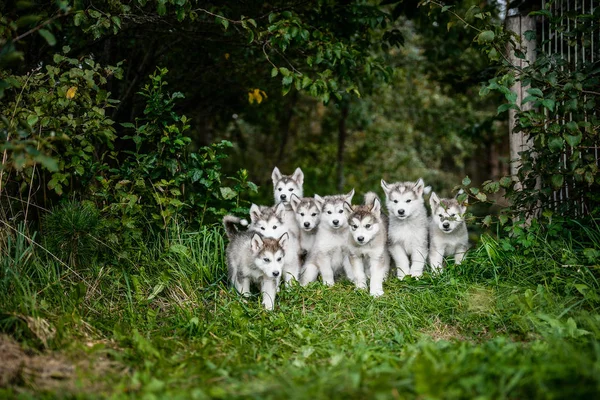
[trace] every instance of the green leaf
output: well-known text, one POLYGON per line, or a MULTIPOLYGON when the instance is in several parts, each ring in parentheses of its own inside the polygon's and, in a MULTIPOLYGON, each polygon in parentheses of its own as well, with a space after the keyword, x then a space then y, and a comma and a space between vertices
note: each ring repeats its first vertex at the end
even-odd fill
POLYGON ((553 152, 557 152, 562 150, 564 145, 564 140, 560 137, 552 137, 548 142, 548 148, 553 152))
POLYGON ((582 135, 581 134, 577 135, 569 135, 565 134, 564 137, 566 141, 569 146, 574 147, 580 144, 582 139, 582 135))
POLYGON ((506 111, 510 109, 514 109, 519 110, 519 108, 516 104, 512 103, 507 103, 500 105, 497 109, 497 114, 501 114, 501 113, 506 111))
POLYGON ((531 95, 536 96, 541 98, 543 97, 543 93, 540 89, 536 88, 530 88, 525 91, 531 95))
POLYGON ((485 193, 481 192, 479 192, 475 197, 482 202, 483 202, 487 201, 487 197, 485 193))
POLYGON ((39 32, 39 33, 46 41, 50 46, 54 46, 56 43, 56 39, 54 35, 48 30, 44 29, 40 29, 39 32))
POLYGON ((500 179, 500 185, 505 188, 506 188, 510 187, 513 181, 511 177, 505 176, 500 179))
POLYGON ((555 103, 555 101, 551 99, 544 99, 541 104, 546 108, 550 110, 550 111, 554 111, 555 103))
POLYGON ((237 196, 237 192, 231 188, 229 187, 220 187, 220 191, 222 198, 226 200, 230 200, 236 197, 237 196))
POLYGON ((494 32, 490 30, 489 30, 481 32, 477 37, 477 40, 479 44, 480 44, 488 43, 494 40, 495 36, 494 32))
POLYGON ((277 76, 279 71, 278 72, 278 68, 274 67, 271 72, 271 77, 275 77, 277 76))
POLYGON ((554 188, 557 189, 561 188, 563 186, 564 180, 564 176, 560 174, 556 174, 551 176, 551 183, 554 188))
POLYGON ((471 181, 469 177, 467 176, 462 180, 462 184, 465 186, 466 186, 470 185, 471 181))

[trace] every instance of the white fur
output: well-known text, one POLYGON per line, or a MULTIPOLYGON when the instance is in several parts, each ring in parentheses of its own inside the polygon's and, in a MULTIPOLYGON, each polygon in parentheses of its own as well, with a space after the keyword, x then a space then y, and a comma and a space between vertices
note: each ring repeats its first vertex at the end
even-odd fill
MULTIPOLYGON (((375 297, 383 295, 383 282, 389 271, 389 256, 387 246, 386 222, 381 219, 381 205, 379 199, 374 198, 368 212, 363 215, 355 212, 356 208, 352 209, 350 205, 346 203, 346 207, 349 213, 350 239, 349 252, 349 259, 353 269, 356 287, 360 289, 366 289, 366 280, 368 275, 370 275, 370 294, 375 297), (368 267, 368 274, 365 268, 368 267)), ((369 204, 369 193, 365 197, 365 203, 369 204)))
POLYGON ((296 222, 300 231, 300 249, 307 254, 310 252, 314 244, 320 221, 320 211, 314 199, 312 198, 300 198, 295 195, 292 195, 291 204, 295 214, 296 222))
POLYGON ((424 267, 428 254, 428 219, 423 197, 424 187, 423 179, 417 181, 389 184, 382 180, 381 185, 386 195, 386 204, 389 215, 388 237, 389 251, 396 265, 398 278, 402 279, 407 274, 417 277, 422 275, 424 267))
POLYGON ((283 220, 286 228, 290 236, 288 247, 286 254, 286 265, 284 277, 285 281, 288 282, 293 279, 298 280, 300 272, 300 231, 296 219, 295 214, 290 201, 293 195, 295 195, 301 198, 303 195, 303 187, 304 175, 301 169, 297 168, 291 176, 283 175, 276 166, 272 172, 273 190, 275 205, 281 204, 285 205, 285 212, 283 220))
POLYGON ((440 271, 443 265, 444 256, 454 256, 455 264, 461 263, 468 248, 468 231, 464 219, 464 215, 466 211, 466 204, 461 204, 455 199, 440 199, 434 191, 430 198, 430 204, 432 212, 430 227, 430 249, 429 256, 432 272, 436 272, 440 271))
POLYGON ((308 256, 306 264, 300 283, 304 285, 314 281, 320 272, 324 284, 330 286, 335 283, 334 278, 335 274, 343 268, 352 280, 352 274, 349 270, 348 251, 348 233, 347 212, 344 207, 345 202, 351 203, 352 198, 354 194, 353 190, 346 195, 321 197, 315 194, 315 200, 321 212, 321 220, 314 244, 312 249, 308 256))
POLYGON ((250 286, 252 282, 259 284, 262 296, 262 302, 266 310, 272 310, 281 276, 283 271, 286 246, 288 242, 288 234, 284 233, 277 241, 277 245, 272 249, 267 249, 264 244, 265 239, 259 233, 239 233, 230 243, 227 250, 229 275, 237 291, 244 296, 250 296, 250 286))

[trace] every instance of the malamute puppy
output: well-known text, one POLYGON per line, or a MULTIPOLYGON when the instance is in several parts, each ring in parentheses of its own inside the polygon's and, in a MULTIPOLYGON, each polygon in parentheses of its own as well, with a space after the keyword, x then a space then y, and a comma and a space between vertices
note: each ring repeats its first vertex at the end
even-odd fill
POLYGON ((422 275, 428 252, 428 219, 423 197, 425 187, 422 178, 415 182, 400 182, 388 184, 382 178, 381 185, 386 195, 386 205, 389 213, 388 240, 389 251, 396 265, 398 278, 402 279, 407 274, 417 277, 422 275))
POLYGON ((272 311, 284 264, 284 260, 288 236, 286 232, 279 239, 267 238, 258 233, 249 231, 239 232, 234 226, 239 220, 235 221, 225 216, 224 223, 230 241, 227 247, 228 274, 229 280, 240 294, 246 296, 250 294, 250 282, 256 282, 260 287, 264 308, 272 311))
POLYGON ((296 221, 300 230, 300 248, 303 254, 308 254, 313 246, 316 236, 318 226, 320 221, 320 211, 314 198, 307 197, 301 198, 292 193, 291 206, 295 213, 296 221))
POLYGON ((366 283, 365 262, 370 269, 370 294, 375 297, 383 295, 383 281, 387 275, 389 268, 389 257, 387 245, 387 221, 382 219, 381 204, 375 193, 370 192, 365 195, 365 205, 352 206, 346 202, 345 206, 349 216, 348 218, 350 229, 349 259, 353 269, 354 277, 357 288, 366 289, 366 283))
POLYGON ((284 222, 290 237, 289 239, 286 263, 286 273, 284 277, 286 282, 299 278, 300 264, 300 242, 299 244, 300 231, 296 219, 295 214, 290 201, 293 194, 301 198, 303 195, 303 185, 304 175, 301 169, 297 168, 291 176, 287 175, 282 175, 279 169, 275 167, 272 172, 273 189, 275 205, 281 204, 285 205, 284 222), (295 261, 291 260, 295 257, 295 261))
POLYGON ((293 236, 285 222, 285 217, 287 213, 285 205, 282 202, 273 207, 252 205, 250 209, 250 214, 251 222, 247 230, 259 233, 265 237, 277 239, 283 235, 283 233, 288 233, 288 239, 286 247, 286 252, 285 261, 283 269, 283 277, 286 282, 292 279, 298 279, 300 269, 298 251, 298 240, 292 240, 293 236))
POLYGON ((430 229, 430 247, 429 256, 432 272, 438 272, 442 267, 444 256, 454 256, 455 264, 460 264, 468 248, 468 233, 464 217, 467 206, 466 202, 462 204, 458 202, 457 198, 448 199, 444 198, 440 199, 435 192, 431 194, 430 203, 432 213, 430 229))
POLYGON ((345 195, 338 195, 321 197, 315 194, 315 201, 321 213, 321 219, 313 247, 308 255, 305 268, 300 281, 303 286, 317 279, 318 273, 320 273, 324 284, 330 286, 334 284, 334 274, 344 268, 351 276, 351 271, 347 271, 348 255, 348 213, 344 206, 345 202, 350 204, 355 191, 353 190, 345 195))

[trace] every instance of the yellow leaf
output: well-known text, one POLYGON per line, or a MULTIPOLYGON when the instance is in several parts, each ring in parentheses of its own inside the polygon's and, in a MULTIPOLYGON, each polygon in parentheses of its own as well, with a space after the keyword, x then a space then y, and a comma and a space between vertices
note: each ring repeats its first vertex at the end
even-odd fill
POLYGON ((254 94, 252 92, 248 92, 248 100, 250 104, 253 104, 254 102, 254 94))
POLYGON ((261 92, 260 89, 254 89, 253 97, 255 98, 258 104, 261 104, 263 100, 263 98, 260 92, 261 92))
POLYGON ((224 57, 225 57, 226 60, 229 60, 230 56, 230 54, 229 53, 225 53, 224 57))
POLYGON ((68 99, 73 99, 75 96, 77 91, 77 87, 73 86, 67 90, 66 97, 68 99))

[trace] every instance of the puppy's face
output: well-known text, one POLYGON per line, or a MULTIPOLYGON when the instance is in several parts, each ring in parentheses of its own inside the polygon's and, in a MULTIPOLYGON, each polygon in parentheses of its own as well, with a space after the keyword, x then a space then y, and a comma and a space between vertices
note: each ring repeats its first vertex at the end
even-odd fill
POLYGON ((315 195, 315 201, 321 212, 321 223, 334 230, 341 229, 348 226, 348 213, 345 207, 345 203, 351 203, 351 200, 354 194, 354 189, 351 192, 345 195, 331 196, 326 196, 325 198, 315 195))
POLYGON ((279 240, 261 237, 260 235, 256 234, 252 237, 251 246, 254 257, 254 263, 263 273, 266 278, 271 279, 280 279, 283 270, 285 253, 285 249, 287 241, 287 233, 285 233, 279 240))
POLYGON ((320 221, 320 212, 313 199, 307 201, 303 201, 294 209, 297 223, 301 229, 308 232, 314 230, 318 225, 320 221))
POLYGON ((382 180, 382 187, 386 194, 386 204, 390 218, 397 218, 403 221, 422 209, 424 203, 423 198, 424 182, 420 179, 416 182, 405 182, 392 184, 388 184, 382 180))
POLYGON ((460 203, 455 199, 439 199, 435 193, 432 193, 430 200, 430 204, 432 212, 432 218, 438 228, 443 232, 447 234, 452 232, 464 222, 464 216, 466 212, 466 205, 460 203))
POLYGON ((252 205, 250 209, 251 224, 250 229, 261 234, 262 236, 272 238, 280 238, 287 230, 284 224, 283 216, 285 211, 285 207, 282 203, 273 207, 264 207, 252 205))
POLYGON ((291 201, 292 195, 295 195, 302 199, 303 193, 303 184, 304 176, 302 171, 299 167, 295 170, 294 174, 290 176, 282 175, 278 168, 276 166, 272 174, 274 193, 274 198, 275 204, 282 203, 287 204, 291 201))
POLYGON ((355 243, 361 246, 370 243, 373 238, 377 235, 381 228, 379 221, 375 219, 372 215, 361 215, 355 213, 350 216, 349 221, 351 235, 355 243))

